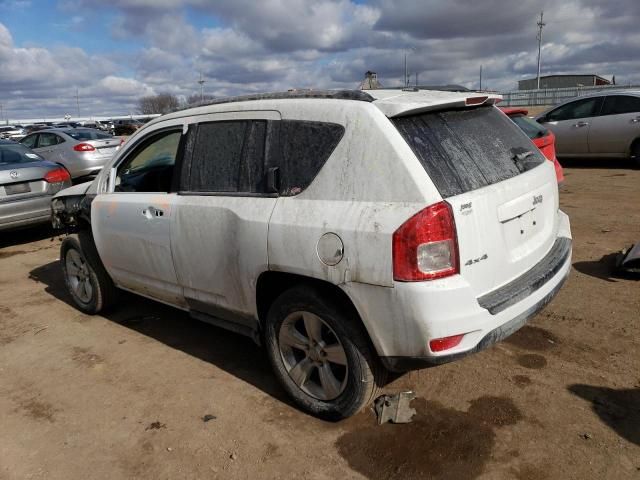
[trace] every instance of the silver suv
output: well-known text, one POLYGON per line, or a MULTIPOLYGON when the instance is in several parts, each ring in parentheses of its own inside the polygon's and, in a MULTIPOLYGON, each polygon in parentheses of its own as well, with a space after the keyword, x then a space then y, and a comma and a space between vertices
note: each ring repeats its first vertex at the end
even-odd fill
POLYGON ((399 372, 448 362, 491 345, 514 332, 554 297, 571 269, 571 238, 568 217, 559 210, 555 171, 517 126, 493 105, 499 97, 472 93, 379 90, 368 93, 357 91, 312 91, 238 97, 162 116, 139 130, 91 184, 82 184, 63 191, 53 201, 54 225, 78 233, 63 240, 61 262, 68 288, 78 308, 92 315, 114 304, 118 287, 184 309, 198 319, 250 336, 266 347, 276 377, 300 407, 318 416, 335 419, 352 415, 374 398, 388 370, 399 372))

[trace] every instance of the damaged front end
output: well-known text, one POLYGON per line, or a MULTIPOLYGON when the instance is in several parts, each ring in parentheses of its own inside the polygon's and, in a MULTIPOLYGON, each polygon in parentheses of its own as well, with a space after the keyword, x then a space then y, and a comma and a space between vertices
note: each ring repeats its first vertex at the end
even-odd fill
POLYGON ((92 181, 68 188, 56 194, 52 200, 51 207, 52 213, 51 217, 52 221, 52 225, 55 230, 62 230, 68 233, 74 233, 84 228, 90 227, 91 223, 91 204, 95 195, 87 193, 92 185, 92 181))

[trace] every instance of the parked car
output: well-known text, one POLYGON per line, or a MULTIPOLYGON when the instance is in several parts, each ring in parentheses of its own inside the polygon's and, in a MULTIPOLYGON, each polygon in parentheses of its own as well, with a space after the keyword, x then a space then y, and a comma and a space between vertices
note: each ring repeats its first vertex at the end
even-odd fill
POLYGON ((70 128, 52 128, 33 133, 20 140, 21 143, 32 149, 44 158, 62 165, 68 170, 72 178, 76 178, 96 175, 120 147, 120 139, 98 130, 83 128, 70 128))
POLYGON ((8 140, 0 140, 0 230, 4 230, 32 225, 39 223, 46 223, 51 221, 51 200, 53 195, 62 189, 71 186, 71 180, 66 170, 59 165, 45 160, 37 154, 21 144, 8 140))
POLYGON ((564 176, 562 167, 556 157, 555 146, 555 135, 548 129, 544 127, 536 121, 528 116, 528 110, 515 107, 499 107, 510 119, 516 123, 538 148, 549 161, 553 162, 556 173, 558 184, 562 184, 564 180, 564 176))
POLYGON ((117 287, 184 309, 194 317, 254 338, 265 346, 276 377, 298 405, 312 414, 333 419, 352 415, 373 399, 388 370, 399 372, 448 362, 485 348, 513 333, 555 296, 571 269, 571 236, 568 217, 559 210, 555 170, 517 126, 492 105, 499 97, 487 94, 422 91, 373 90, 363 91, 308 91, 238 97, 162 116, 134 134, 93 182, 66 189, 53 199, 54 225, 79 233, 63 240, 60 259, 66 285, 78 309, 91 315, 116 304, 117 287))
POLYGON ((137 120, 133 119, 123 119, 121 120, 114 120, 114 135, 131 135, 145 124, 137 120))
POLYGON ((11 126, 4 126, 0 127, 0 138, 10 139, 14 139, 16 140, 22 138, 27 133, 22 126, 13 125, 11 126))
POLYGON ((556 139, 556 152, 559 157, 578 157, 582 158, 597 157, 630 158, 640 167, 640 91, 608 91, 581 97, 563 103, 538 116, 536 120, 554 132, 556 139))

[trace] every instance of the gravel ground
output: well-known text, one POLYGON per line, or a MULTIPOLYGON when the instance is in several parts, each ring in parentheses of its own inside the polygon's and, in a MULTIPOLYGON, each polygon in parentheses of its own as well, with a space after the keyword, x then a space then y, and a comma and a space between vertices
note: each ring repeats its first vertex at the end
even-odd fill
POLYGON ((385 388, 390 393, 411 387, 416 393, 417 416, 412 424, 377 426, 371 410, 341 423, 327 423, 308 416, 293 407, 273 378, 264 353, 249 340, 191 319, 183 312, 131 295, 124 295, 121 307, 103 316, 88 317, 72 307, 57 262, 60 240, 45 229, 0 234, 0 479, 239 478, 341 478, 534 479, 640 479, 640 282, 610 275, 616 252, 640 239, 640 170, 632 170, 622 163, 585 161, 568 165, 560 204, 571 217, 574 240, 573 272, 560 294, 547 308, 507 341, 455 363, 400 376, 385 388))

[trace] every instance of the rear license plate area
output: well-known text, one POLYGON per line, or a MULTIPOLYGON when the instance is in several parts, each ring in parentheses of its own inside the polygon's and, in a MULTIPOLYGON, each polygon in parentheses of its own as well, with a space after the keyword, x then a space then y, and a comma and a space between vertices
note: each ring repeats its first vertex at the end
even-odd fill
POLYGON ((21 183, 17 184, 7 185, 3 188, 5 188, 5 193, 8 195, 20 194, 25 193, 31 192, 31 188, 29 184, 30 183, 21 183))

